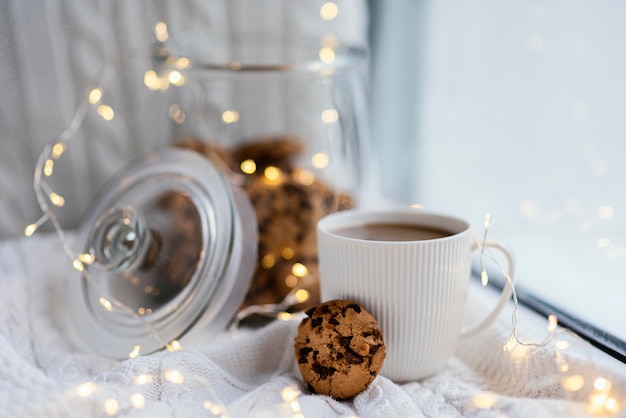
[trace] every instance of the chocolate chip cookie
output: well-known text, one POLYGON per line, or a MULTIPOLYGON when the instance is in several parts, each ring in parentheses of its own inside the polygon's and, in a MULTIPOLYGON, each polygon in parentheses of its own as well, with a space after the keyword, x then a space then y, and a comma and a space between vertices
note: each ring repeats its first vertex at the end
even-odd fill
POLYGON ((360 305, 350 300, 333 300, 319 305, 308 310, 305 317, 300 324, 294 346, 296 359, 303 378, 312 392, 331 396, 337 399, 348 399, 366 389, 376 377, 382 367, 386 353, 386 349, 381 330, 375 318, 360 305))

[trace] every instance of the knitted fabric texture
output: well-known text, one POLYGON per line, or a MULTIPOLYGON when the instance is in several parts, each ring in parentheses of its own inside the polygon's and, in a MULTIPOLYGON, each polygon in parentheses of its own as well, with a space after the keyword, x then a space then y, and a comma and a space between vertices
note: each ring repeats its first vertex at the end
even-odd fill
MULTIPOLYGON (((34 237, 3 241, 0 245, 0 416, 25 417, 143 416, 168 417, 226 416, 235 417, 292 416, 298 409, 306 416, 338 417, 342 416, 383 417, 395 416, 458 417, 506 417, 580 416, 585 414, 589 391, 584 389, 575 392, 563 390, 554 351, 550 346, 525 348, 523 353, 507 353, 502 348, 512 330, 506 315, 487 331, 460 342, 455 356, 444 370, 424 380, 397 384, 379 375, 369 388, 349 401, 337 401, 328 397, 311 394, 301 379, 293 353, 293 346, 298 320, 274 322, 262 328, 228 331, 211 341, 175 352, 164 351, 123 361, 116 361, 76 349, 64 334, 63 313, 65 305, 61 282, 64 275, 73 273, 55 235, 40 234, 34 237), (286 402, 282 394, 286 386, 300 391, 296 405, 286 402), (479 396, 487 396, 493 401, 489 408, 476 402, 479 396)), ((570 371, 592 380, 596 376, 610 377, 616 390, 624 400, 624 381, 612 375, 610 369, 584 357, 568 356, 570 371)), ((483 301, 470 300, 469 316, 484 314, 483 301)))

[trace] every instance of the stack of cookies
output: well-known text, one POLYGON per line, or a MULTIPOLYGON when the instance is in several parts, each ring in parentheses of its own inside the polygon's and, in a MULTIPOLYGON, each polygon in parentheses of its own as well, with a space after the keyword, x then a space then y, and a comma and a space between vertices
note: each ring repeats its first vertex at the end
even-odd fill
POLYGON ((297 165, 298 158, 305 152, 303 141, 290 135, 253 139, 229 150, 214 143, 192 139, 175 142, 175 146, 197 151, 211 160, 226 177, 245 191, 255 209, 259 231, 258 258, 255 273, 243 306, 279 303, 295 288, 308 291, 308 299, 294 307, 295 311, 305 309, 319 304, 319 285, 317 259, 316 224, 319 219, 329 213, 354 207, 353 197, 336 191, 327 184, 314 176, 312 172, 297 165))

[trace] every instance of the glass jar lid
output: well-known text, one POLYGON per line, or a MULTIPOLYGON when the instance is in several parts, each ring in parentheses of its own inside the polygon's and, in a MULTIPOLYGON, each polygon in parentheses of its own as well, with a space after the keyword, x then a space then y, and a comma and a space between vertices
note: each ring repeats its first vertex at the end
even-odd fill
POLYGON ((79 231, 76 248, 92 262, 84 265, 82 280, 73 275, 69 280, 67 296, 71 322, 79 340, 90 349, 111 357, 126 358, 132 352, 150 353, 163 348, 173 341, 199 339, 208 341, 224 329, 239 308, 248 289, 255 265, 257 246, 257 228, 254 210, 243 192, 230 184, 209 160, 189 150, 167 149, 134 162, 111 180, 96 197, 87 211, 79 231))

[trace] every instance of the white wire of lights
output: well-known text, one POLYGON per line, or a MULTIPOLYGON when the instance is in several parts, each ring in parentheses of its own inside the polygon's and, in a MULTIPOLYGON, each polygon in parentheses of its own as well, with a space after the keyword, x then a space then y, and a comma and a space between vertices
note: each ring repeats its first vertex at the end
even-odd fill
MULTIPOLYGON (((115 62, 110 62, 101 69, 94 87, 89 89, 80 102, 76 112, 68 127, 61 133, 54 143, 45 147, 37 160, 33 178, 33 187, 42 215, 37 221, 26 226, 24 232, 26 236, 31 236, 44 224, 50 221, 61 242, 63 249, 82 278, 104 295, 103 289, 92 279, 85 267, 95 262, 93 255, 74 252, 69 245, 64 232, 55 213, 55 209, 65 206, 65 199, 53 190, 46 179, 53 174, 56 162, 63 156, 85 117, 90 105, 98 105, 98 113, 104 120, 111 120, 114 116, 113 108, 100 103, 103 92, 101 83, 115 67, 115 62)), ((571 371, 563 353, 569 346, 568 341, 556 337, 565 333, 574 334, 558 327, 558 318, 554 315, 548 316, 547 337, 540 343, 523 342, 518 335, 517 317, 519 305, 513 281, 495 258, 486 251, 486 241, 492 218, 490 213, 485 217, 484 232, 480 252, 481 281, 484 287, 488 284, 489 277, 483 261, 488 258, 498 266, 512 289, 511 335, 503 346, 504 352, 513 353, 518 346, 529 347, 547 347, 553 344, 555 360, 561 373, 571 371)), ((596 377, 592 383, 593 387, 586 411, 593 414, 617 413, 623 409, 612 390, 612 381, 603 377, 596 377)), ((305 301, 308 295, 298 292, 303 289, 294 288, 282 301, 276 304, 250 306, 237 314, 232 326, 237 326, 242 319, 252 314, 261 314, 284 320, 292 319, 292 315, 286 311, 295 304, 305 301)), ((108 311, 117 311, 141 319, 150 330, 153 336, 160 340, 156 330, 149 320, 117 300, 101 296, 99 302, 108 311)), ((283 401, 289 405, 294 416, 303 416, 297 399, 300 393, 297 389, 288 386, 281 393, 283 401)), ((564 389, 571 392, 578 392, 588 383, 581 374, 569 374, 562 379, 561 384, 564 389)), ((474 406, 482 410, 496 406, 496 396, 490 393, 481 393, 474 398, 474 406)), ((79 397, 89 397, 99 388, 95 382, 85 382, 74 389, 79 397)), ((166 370, 164 379, 174 383, 182 384, 185 378, 178 370, 166 370)), ((121 405, 117 399, 111 398, 103 405, 107 415, 116 415, 121 405)), ((225 414, 225 407, 205 400, 203 406, 214 415, 225 414)), ((322 7, 321 17, 326 20, 336 15, 336 6, 329 2, 322 7)), ((156 38, 161 42, 167 39, 167 26, 162 21, 155 25, 156 38)), ((131 403, 137 409, 143 408, 146 400, 138 393, 131 397, 131 403)), ((177 340, 162 343, 170 352, 183 349, 177 340)), ((146 85, 150 87, 149 82, 162 83, 163 79, 156 74, 146 73, 146 85)), ((154 377, 140 373, 136 379, 138 385, 150 383, 154 377)), ((139 342, 127 356, 133 358, 140 355, 141 347, 139 342)), ((173 79, 165 81, 175 84, 183 81, 174 74, 173 79)), ((331 52, 320 50, 320 56, 329 57, 331 52)))

